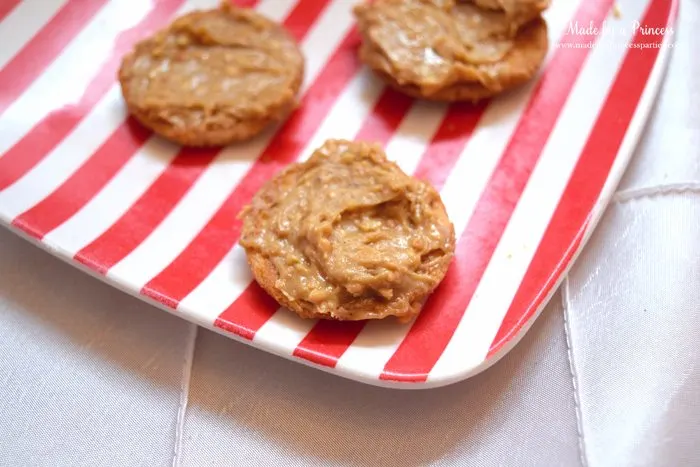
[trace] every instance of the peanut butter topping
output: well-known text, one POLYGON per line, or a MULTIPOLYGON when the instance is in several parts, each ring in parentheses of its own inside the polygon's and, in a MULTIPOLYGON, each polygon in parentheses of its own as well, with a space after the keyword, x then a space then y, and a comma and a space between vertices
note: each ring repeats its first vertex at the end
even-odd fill
POLYGON ((396 79, 399 84, 414 84, 427 94, 461 81, 483 82, 487 85, 497 72, 497 67, 489 66, 479 71, 479 65, 492 65, 504 59, 514 46, 514 39, 520 24, 502 11, 496 11, 480 8, 470 3, 457 3, 453 0, 378 0, 370 4, 360 4, 355 10, 361 31, 365 37, 365 56, 376 54, 382 57, 384 71, 396 79))
POLYGON ((422 299, 435 288, 444 275, 454 249, 454 233, 438 194, 431 186, 404 174, 396 165, 388 161, 379 146, 332 139, 313 154, 307 162, 293 166, 268 183, 255 197, 246 212, 241 243, 250 255, 263 255, 275 271, 273 296, 282 295, 286 304, 303 308, 311 315, 321 314, 338 319, 363 319, 414 314, 420 308, 422 299))
POLYGON ((281 27, 250 10, 235 8, 225 2, 219 9, 193 12, 177 19, 171 26, 137 45, 131 57, 122 68, 120 78, 128 92, 126 99, 133 107, 157 114, 169 124, 179 126, 196 126, 206 120, 216 124, 216 113, 222 113, 240 120, 261 117, 287 105, 294 97, 294 82, 303 66, 303 60, 294 42, 281 27))

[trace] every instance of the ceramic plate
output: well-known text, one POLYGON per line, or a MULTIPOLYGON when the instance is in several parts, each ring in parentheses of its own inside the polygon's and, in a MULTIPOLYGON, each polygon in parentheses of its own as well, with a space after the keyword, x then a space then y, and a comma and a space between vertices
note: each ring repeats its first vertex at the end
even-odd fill
POLYGON ((654 100, 674 38, 672 30, 678 5, 670 0, 555 0, 547 13, 551 50, 540 75, 525 87, 481 105, 443 105, 414 101, 387 89, 356 61, 358 38, 351 13, 354 0, 237 0, 284 24, 300 43, 307 60, 301 105, 287 121, 250 142, 215 150, 183 149, 159 139, 127 118, 115 75, 122 55, 138 40, 187 10, 216 6, 214 0, 168 0, 129 2, 118 0, 61 0, 27 1, 5 0, 0 8, 0 213, 1 222, 45 249, 121 289, 188 320, 261 349, 365 383, 401 388, 431 388, 466 379, 493 364, 518 342, 540 312, 594 228, 628 162, 654 100), (302 320, 278 306, 254 283, 238 242, 241 224, 235 217, 263 183, 290 163, 307 158, 328 137, 379 141, 404 170, 430 182, 440 190, 458 236, 456 256, 445 279, 417 319, 405 325, 392 321, 344 323, 302 320))

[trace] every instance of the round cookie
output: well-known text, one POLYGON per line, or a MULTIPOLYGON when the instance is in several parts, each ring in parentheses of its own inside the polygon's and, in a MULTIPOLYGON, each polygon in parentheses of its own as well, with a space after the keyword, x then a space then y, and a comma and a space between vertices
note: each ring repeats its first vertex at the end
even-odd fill
POLYGON ((271 123, 283 119, 294 106, 303 75, 304 61, 297 44, 282 27, 251 10, 233 7, 225 1, 218 9, 192 12, 177 19, 169 26, 137 44, 132 52, 124 56, 119 73, 119 79, 129 112, 144 125, 166 138, 186 146, 219 146, 253 137, 271 123))
POLYGON ((392 315, 404 320, 418 314, 423 302, 444 277, 456 246, 454 231, 439 195, 430 185, 407 175, 395 164, 387 160, 379 145, 330 139, 305 162, 292 165, 265 184, 242 214, 243 222, 241 241, 256 281, 281 304, 305 318, 345 320, 380 319, 392 315))
POLYGON ((355 12, 363 39, 359 52, 360 59, 390 85, 401 92, 417 98, 444 101, 477 101, 500 93, 524 83, 534 76, 544 60, 548 46, 546 23, 539 17, 524 24, 510 18, 503 12, 485 10, 469 3, 455 3, 450 0, 378 0, 370 4, 356 6, 355 12))

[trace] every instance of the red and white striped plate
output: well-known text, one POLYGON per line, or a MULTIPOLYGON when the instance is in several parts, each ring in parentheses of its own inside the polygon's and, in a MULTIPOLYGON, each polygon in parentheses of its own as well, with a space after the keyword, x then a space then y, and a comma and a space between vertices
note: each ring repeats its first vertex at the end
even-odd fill
POLYGON ((283 125, 248 143, 217 150, 182 149, 161 140, 127 118, 115 76, 122 54, 137 40, 188 9, 215 6, 216 0, 167 0, 132 2, 117 0, 3 0, 0 15, 0 220, 42 247, 122 289, 196 323, 279 355, 367 383, 402 388, 436 387, 467 378, 487 368, 513 347, 532 323, 592 231, 625 168, 651 108, 675 36, 645 29, 672 27, 677 11, 676 0, 617 0, 622 16, 613 15, 613 0, 555 0, 547 15, 552 47, 541 75, 531 85, 482 105, 440 105, 414 101, 384 88, 356 59, 357 35, 350 10, 355 0, 236 0, 284 24, 299 41, 308 61, 301 106, 283 125), (253 283, 238 241, 240 231, 239 210, 265 181, 288 164, 305 158, 327 138, 380 140, 405 171, 428 180, 440 190, 458 235, 456 258, 445 279, 414 322, 403 325, 394 322, 344 323, 302 320, 281 309, 253 283))

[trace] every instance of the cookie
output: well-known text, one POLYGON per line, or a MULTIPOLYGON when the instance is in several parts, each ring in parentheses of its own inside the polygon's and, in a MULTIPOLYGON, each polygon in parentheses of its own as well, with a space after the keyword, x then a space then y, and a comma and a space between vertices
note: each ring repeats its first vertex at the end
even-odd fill
POLYGON ((177 19, 171 25, 137 44, 132 52, 124 57, 119 72, 119 80, 129 112, 144 125, 164 137, 180 144, 190 146, 219 146, 253 137, 271 123, 285 117, 294 106, 303 75, 304 61, 297 44, 281 26, 251 10, 233 7, 227 1, 217 9, 191 12, 177 19))
POLYGON ((305 162, 292 165, 265 184, 242 213, 243 223, 240 243, 245 250, 254 276, 259 285, 281 304, 304 318, 347 320, 380 319, 392 315, 404 320, 419 313, 422 303, 444 277, 455 249, 455 233, 439 195, 430 185, 405 174, 397 165, 389 161, 379 145, 330 139, 305 162))
POLYGON ((536 74, 546 55, 548 44, 546 23, 539 17, 523 23, 501 11, 486 10, 467 2, 457 3, 450 0, 378 0, 370 4, 362 4, 354 8, 363 41, 359 51, 360 59, 389 84, 401 92, 417 98, 442 101, 477 101, 500 93, 526 82, 536 74))

